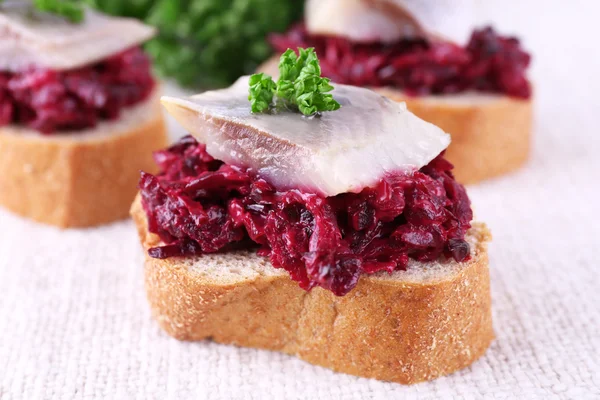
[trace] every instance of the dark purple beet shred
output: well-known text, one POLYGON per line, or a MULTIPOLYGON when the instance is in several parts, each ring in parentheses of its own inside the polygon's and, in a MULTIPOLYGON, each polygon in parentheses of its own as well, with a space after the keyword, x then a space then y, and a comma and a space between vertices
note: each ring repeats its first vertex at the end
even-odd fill
POLYGON ((383 87, 388 86, 398 88, 410 95, 419 95, 453 93, 469 90, 500 93, 519 98, 529 98, 531 94, 530 84, 526 77, 526 70, 530 63, 530 55, 523 50, 518 39, 499 35, 490 27, 474 31, 468 43, 465 47, 442 41, 431 42, 421 39, 401 40, 391 44, 373 43, 354 43, 342 37, 318 36, 309 35, 303 25, 297 25, 285 34, 275 34, 271 36, 270 41, 274 49, 281 53, 288 49, 314 47, 319 58, 323 76, 329 77, 334 82, 359 86, 383 87))
POLYGON ((361 274, 405 269, 410 258, 421 261, 432 261, 444 256, 462 262, 469 259, 469 244, 463 239, 472 219, 470 202, 463 186, 456 182, 451 172, 452 165, 440 155, 420 170, 411 174, 401 173, 388 175, 375 186, 358 193, 347 193, 328 198, 298 190, 280 191, 250 171, 228 165, 214 159, 189 135, 170 148, 155 153, 155 159, 162 171, 157 177, 143 172, 139 184, 150 231, 159 235, 166 245, 149 249, 149 255, 155 258, 196 255, 242 248, 258 247, 258 254, 269 257, 275 267, 283 268, 306 290, 320 286, 340 296, 349 292, 356 284, 361 274))
POLYGON ((7 72, 0 72, 0 126, 11 124, 21 124, 32 128, 45 134, 61 131, 77 130, 95 126, 101 120, 113 120, 118 118, 122 109, 143 101, 151 94, 155 84, 151 71, 151 64, 147 55, 139 48, 132 48, 92 65, 66 71, 57 71, 33 67, 17 73, 7 72))

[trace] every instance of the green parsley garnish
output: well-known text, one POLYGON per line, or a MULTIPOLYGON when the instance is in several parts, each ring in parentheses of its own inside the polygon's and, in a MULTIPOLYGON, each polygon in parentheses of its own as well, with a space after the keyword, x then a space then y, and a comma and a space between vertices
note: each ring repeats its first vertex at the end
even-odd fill
POLYGON ((249 82, 250 87, 249 90, 250 94, 249 99, 251 103, 251 111, 254 113, 261 113, 268 109, 272 103, 276 88, 276 84, 271 77, 263 73, 251 75, 249 82))
POLYGON ((312 115, 322 112, 338 110, 340 105, 329 92, 334 89, 329 79, 321 77, 321 70, 317 56, 313 48, 298 48, 298 56, 293 50, 289 49, 281 55, 279 65, 280 76, 276 84, 270 76, 263 73, 255 74, 250 77, 249 99, 253 113, 265 112, 275 107, 283 106, 288 109, 296 109, 305 115, 312 115))

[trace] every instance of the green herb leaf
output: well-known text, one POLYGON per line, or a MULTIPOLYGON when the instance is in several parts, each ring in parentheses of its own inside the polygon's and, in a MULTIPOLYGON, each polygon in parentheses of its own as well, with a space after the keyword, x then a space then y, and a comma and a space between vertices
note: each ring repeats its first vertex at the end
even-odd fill
POLYGON ((249 82, 249 95, 248 99, 251 103, 251 111, 254 113, 260 113, 268 110, 272 103, 276 88, 276 84, 272 78, 272 77, 263 73, 251 75, 249 82))
MULTIPOLYGON (((301 112, 306 115, 312 115, 320 112, 333 111, 337 110, 342 106, 333 98, 332 94, 327 94, 320 90, 304 92, 297 96, 297 104, 300 111, 301 112)), ((334 89, 329 85, 331 89, 325 90, 328 91, 334 89)))
MULTIPOLYGON (((321 77, 321 69, 314 48, 298 48, 298 56, 293 50, 289 49, 281 55, 279 66, 280 76, 274 89, 277 100, 287 108, 297 108, 303 115, 312 115, 322 112, 338 110, 341 106, 329 92, 333 89, 330 79, 321 77)), ((262 101, 259 107, 255 107, 255 103, 252 103, 252 112, 261 112, 273 105, 269 102, 267 108, 262 101), (260 109, 262 111, 254 111, 260 109)), ((255 77, 263 74, 255 74, 250 79, 250 100, 252 101, 254 87, 257 81, 255 77)), ((272 102, 274 94, 270 94, 272 102)), ((267 95, 261 96, 264 100, 267 95)))
POLYGON ((279 67, 280 75, 279 80, 284 80, 295 81, 298 77, 301 71, 304 66, 308 54, 305 49, 299 48, 299 56, 291 49, 286 50, 280 57, 279 67))

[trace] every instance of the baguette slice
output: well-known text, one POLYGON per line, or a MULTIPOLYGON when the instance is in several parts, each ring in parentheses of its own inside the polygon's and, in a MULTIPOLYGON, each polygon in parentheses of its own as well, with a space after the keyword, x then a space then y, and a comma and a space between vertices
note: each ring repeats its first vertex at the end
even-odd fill
MULTIPOLYGON (((522 166, 529 157, 533 115, 532 98, 525 100, 513 98, 502 94, 489 94, 469 92, 447 95, 433 95, 418 97, 411 97, 396 89, 390 88, 373 88, 392 100, 406 103, 409 110, 419 117, 439 127, 451 135, 452 141, 444 156, 456 167, 453 171, 458 181, 464 184, 474 183, 511 172, 522 166)), ((259 67, 257 71, 278 77, 279 56, 274 56, 259 67)))
POLYGON ((62 227, 86 227, 110 222, 127 217, 130 205, 135 196, 140 170, 155 171, 156 167, 152 157, 152 151, 163 148, 169 143, 158 94, 154 93, 147 101, 123 111, 119 119, 115 121, 101 122, 97 127, 80 132, 49 135, 45 136, 31 129, 13 126, 0 127, 0 205, 17 214, 44 223, 62 227))
MULTIPOLYGON (((465 263, 412 263, 407 271, 363 276, 355 289, 341 298, 319 287, 307 292, 299 288, 284 270, 274 268, 267 259, 246 251, 161 260, 146 256, 145 279, 147 294, 154 317, 167 333, 180 340, 198 340, 211 339, 216 342, 278 351, 296 356, 310 363, 353 375, 408 384, 434 379, 470 365, 485 352, 493 338, 487 247, 491 235, 484 224, 475 224, 466 237, 472 247, 472 260, 465 263)), ((160 239, 147 231, 147 220, 138 195, 131 210, 144 250, 160 244, 160 239)))

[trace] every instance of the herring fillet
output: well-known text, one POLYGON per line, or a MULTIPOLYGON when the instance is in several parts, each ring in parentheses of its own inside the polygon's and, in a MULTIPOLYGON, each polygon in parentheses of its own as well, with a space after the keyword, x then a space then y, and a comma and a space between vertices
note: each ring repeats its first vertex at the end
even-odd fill
POLYGON ((467 39, 474 21, 474 0, 307 0, 305 10, 305 19, 308 31, 313 34, 342 36, 356 42, 367 42, 380 41, 386 43, 394 42, 404 38, 418 37, 445 38, 461 44, 467 39))
POLYGON ((234 85, 226 89, 207 92, 187 98, 162 97, 162 103, 171 115, 201 143, 206 144, 207 150, 212 156, 229 164, 251 168, 278 187, 284 189, 306 189, 328 196, 349 192, 357 192, 376 183, 388 172, 404 171, 411 172, 424 166, 443 151, 450 143, 450 136, 434 125, 420 119, 407 110, 405 103, 396 103, 368 89, 337 84, 332 94, 342 106, 339 110, 325 113, 317 117, 305 117, 298 113, 284 112, 273 114, 251 114, 248 98, 248 77, 241 77, 234 85))
POLYGON ((59 70, 66 70, 76 68, 96 62, 146 41, 155 35, 156 29, 134 19, 109 16, 85 7, 85 17, 81 23, 75 24, 53 15, 42 13, 31 13, 20 10, 4 10, 0 14, 0 70, 17 72, 33 66, 59 70))
POLYGON ((381 42, 388 43, 393 42, 404 36, 413 36, 417 34, 419 29, 409 20, 402 21, 392 18, 380 10, 374 8, 363 0, 307 0, 305 7, 305 21, 308 32, 313 34, 343 36, 353 41, 366 42, 381 42))

